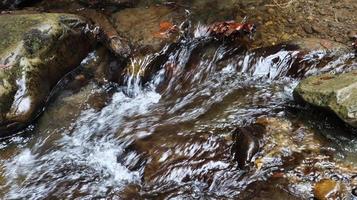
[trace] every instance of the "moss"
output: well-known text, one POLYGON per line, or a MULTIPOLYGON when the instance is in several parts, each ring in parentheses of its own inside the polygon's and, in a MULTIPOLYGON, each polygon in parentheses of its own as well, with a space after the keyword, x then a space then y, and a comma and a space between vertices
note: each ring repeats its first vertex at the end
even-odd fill
POLYGON ((25 33, 23 37, 24 45, 24 47, 28 54, 32 55, 36 52, 38 52, 42 49, 46 47, 46 45, 48 45, 50 41, 50 36, 47 34, 43 34, 40 30, 36 29, 33 29, 28 32, 25 33))
POLYGON ((0 43, 0 54, 1 56, 2 52, 18 42, 22 37, 28 30, 30 28, 39 24, 40 20, 36 18, 29 20, 25 20, 25 18, 21 16, 4 15, 0 17, 0 36, 1 34, 0 43))
POLYGON ((350 72, 338 75, 325 74, 318 76, 312 76, 302 81, 296 88, 294 92, 297 96, 297 99, 301 99, 306 102, 312 105, 320 107, 325 108, 332 111, 338 115, 341 119, 353 126, 357 126, 357 114, 356 112, 357 104, 356 100, 357 96, 357 80, 356 71, 350 72))
POLYGON ((84 33, 77 30, 82 30, 85 26, 85 21, 80 17, 68 14, 27 14, 25 15, 0 15, 0 34, 4 35, 0 40, 0 63, 8 64, 10 67, 0 69, 0 133, 1 131, 14 128, 1 126, 2 125, 15 122, 15 126, 20 126, 30 121, 40 112, 51 90, 58 81, 68 72, 76 67, 90 50, 90 44, 84 33), (25 108, 27 110, 19 110, 23 99, 26 98, 30 106, 25 108), (18 83, 21 82, 21 91, 18 83), (66 23, 62 23, 63 19, 66 23))

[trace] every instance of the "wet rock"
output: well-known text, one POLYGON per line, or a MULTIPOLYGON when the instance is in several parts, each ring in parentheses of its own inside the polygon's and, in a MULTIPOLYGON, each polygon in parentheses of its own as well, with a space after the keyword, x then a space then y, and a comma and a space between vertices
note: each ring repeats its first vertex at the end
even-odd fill
MULTIPOLYGON (((108 16, 104 13, 109 12, 104 9, 98 10, 88 8, 83 8, 83 5, 78 2, 79 0, 74 1, 72 0, 58 0, 56 1, 42 1, 36 5, 36 9, 42 10, 46 10, 46 12, 57 13, 63 13, 61 12, 69 13, 81 16, 87 19, 88 23, 88 27, 86 32, 88 36, 92 41, 96 41, 102 44, 119 58, 124 61, 131 55, 131 50, 127 39, 121 35, 119 35, 117 31, 113 26, 108 16)), ((28 10, 24 11, 28 13, 28 10)), ((37 10, 32 12, 38 12, 37 10)), ((15 12, 20 12, 19 10, 15 12)))
POLYGON ((312 26, 306 23, 305 22, 302 26, 303 30, 308 34, 312 34, 313 32, 312 26))
MULTIPOLYGON (((263 62, 269 63, 275 67, 270 67, 267 75, 271 78, 275 78, 285 76, 296 78, 302 78, 317 72, 316 69, 324 67, 329 62, 336 59, 340 56, 350 52, 350 48, 343 44, 324 39, 312 38, 307 38, 300 40, 293 40, 285 42, 272 46, 259 48, 251 50, 254 54, 256 58, 251 61, 259 64, 263 62), (286 67, 287 64, 290 67, 286 67)), ((258 71, 263 74, 268 72, 264 70, 258 71)), ((250 70, 256 70, 253 66, 250 70)))
POLYGON ((312 30, 316 33, 322 33, 326 31, 323 27, 316 25, 314 26, 312 26, 312 30))
POLYGON ((318 200, 337 199, 345 199, 343 198, 342 197, 342 192, 343 188, 342 184, 333 180, 325 179, 323 179, 315 184, 314 187, 314 195, 318 200))
POLYGON ((152 51, 157 51, 166 44, 174 41, 178 38, 178 34, 173 33, 168 37, 158 37, 158 33, 163 26, 159 27, 163 22, 170 23, 174 25, 179 25, 184 19, 184 12, 178 9, 174 9, 163 6, 151 6, 147 8, 128 8, 114 14, 112 18, 112 21, 117 31, 129 38, 131 42, 134 46, 138 46, 141 51, 149 52, 152 51))
POLYGON ((0 75, 1 79, 0 86, 0 136, 4 136, 23 127, 38 116, 47 100, 52 89, 64 75, 75 68, 89 52, 91 45, 83 31, 86 23, 84 19, 75 15, 65 14, 30 14, 26 15, 0 15, 0 33, 2 36, 0 40, 0 64, 1 62, 0 75))
POLYGON ((357 71, 353 71, 338 75, 326 74, 315 76, 310 77, 304 80, 295 88, 294 93, 295 99, 308 103, 314 106, 321 107, 333 111, 340 118, 347 123, 352 126, 357 127, 357 104, 356 100, 357 96, 357 71))
POLYGON ((351 39, 357 39, 357 31, 349 31, 348 33, 348 37, 351 39))
POLYGON ((316 51, 335 52, 341 54, 349 51, 349 47, 341 43, 332 41, 331 40, 316 38, 303 38, 305 39, 287 41, 276 45, 254 49, 252 50, 255 52, 259 55, 262 54, 273 54, 278 52, 282 50, 291 51, 298 51, 301 56, 301 57, 306 54, 316 51))
POLYGON ((261 125, 257 124, 252 124, 254 125, 243 127, 238 128, 234 131, 233 136, 235 142, 232 148, 232 152, 234 153, 234 157, 237 161, 238 163, 238 167, 242 169, 246 167, 251 162, 254 155, 258 152, 260 147, 259 142, 259 138, 261 138, 265 130, 265 127, 261 125))
POLYGON ((294 45, 295 45, 302 51, 309 52, 318 50, 333 51, 343 51, 347 50, 347 48, 344 44, 325 39, 313 38, 303 38, 305 39, 290 41, 289 44, 294 45))
POLYGON ((109 20, 106 15, 103 14, 92 9, 86 9, 78 13, 78 15, 84 16, 92 21, 94 26, 98 28, 98 32, 92 37, 100 42, 108 49, 112 51, 115 55, 121 58, 127 59, 131 53, 131 52, 128 41, 118 34, 118 33, 109 20))

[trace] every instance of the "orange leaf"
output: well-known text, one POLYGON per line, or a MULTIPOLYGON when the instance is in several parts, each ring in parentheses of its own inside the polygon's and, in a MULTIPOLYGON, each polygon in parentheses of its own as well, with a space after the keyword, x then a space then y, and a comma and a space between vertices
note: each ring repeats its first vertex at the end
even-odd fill
POLYGON ((164 21, 160 23, 160 32, 165 32, 173 28, 174 25, 172 25, 174 24, 168 21, 164 21))

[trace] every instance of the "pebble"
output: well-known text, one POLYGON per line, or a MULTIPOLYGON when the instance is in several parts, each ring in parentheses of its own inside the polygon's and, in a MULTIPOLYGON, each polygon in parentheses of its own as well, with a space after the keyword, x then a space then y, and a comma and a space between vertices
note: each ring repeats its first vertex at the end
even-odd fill
POLYGON ((290 39, 290 35, 286 33, 284 33, 281 37, 282 42, 283 41, 286 41, 290 39))
POLYGON ((293 22, 295 21, 291 18, 288 18, 287 21, 291 24, 295 23, 293 22))
POLYGON ((312 26, 312 30, 317 33, 323 33, 324 31, 324 30, 321 26, 315 25, 316 26, 312 26))
POLYGON ((272 8, 268 8, 267 12, 270 14, 274 14, 275 12, 276 11, 272 8))
POLYGON ((357 39, 357 31, 349 31, 348 33, 348 37, 351 39, 357 39))
POLYGON ((339 197, 340 196, 341 184, 333 180, 327 179, 323 179, 316 183, 314 187, 314 195, 316 199, 320 200, 335 199, 339 197))
POLYGON ((343 38, 341 37, 336 36, 334 39, 337 43, 338 42, 342 43, 343 42, 343 38))
POLYGON ((303 30, 307 33, 310 34, 314 33, 313 32, 312 26, 306 23, 305 22, 302 26, 303 30))

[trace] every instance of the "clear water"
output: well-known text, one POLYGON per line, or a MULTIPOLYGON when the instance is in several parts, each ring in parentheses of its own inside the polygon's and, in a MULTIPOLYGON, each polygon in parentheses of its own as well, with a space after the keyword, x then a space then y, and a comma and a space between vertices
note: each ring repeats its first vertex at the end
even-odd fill
MULTIPOLYGON (((27 133, 2 142, 0 152, 0 194, 3 199, 192 199, 305 199, 312 196, 312 186, 315 179, 335 177, 346 182, 348 195, 354 186, 350 179, 357 173, 356 158, 356 137, 353 130, 342 128, 333 124, 334 118, 316 118, 308 116, 309 111, 304 110, 293 102, 292 91, 300 79, 287 76, 298 53, 282 49, 276 52, 258 53, 241 51, 220 43, 204 43, 205 26, 199 26, 193 37, 181 42, 175 49, 167 53, 167 59, 162 61, 153 75, 145 83, 138 74, 129 75, 124 86, 112 84, 101 86, 92 81, 77 93, 65 88, 49 106, 46 111, 27 133), (248 125, 262 119, 266 120, 270 128, 263 137, 264 147, 258 154, 252 167, 244 170, 238 168, 232 154, 232 132, 235 128, 248 125), (89 100, 95 93, 105 97, 106 103, 99 109, 90 105, 89 100), (314 173, 301 176, 299 168, 312 160, 314 173), (286 176, 276 178, 280 171, 286 176)), ((357 68, 353 53, 337 56, 323 52, 313 52, 305 57, 305 61, 312 63, 303 76, 324 72, 337 73, 357 68), (317 70, 316 65, 328 57, 329 61, 317 70)), ((129 67, 139 66, 143 71, 156 59, 155 54, 133 58, 129 67)), ((83 64, 94 58, 92 52, 83 64)))

